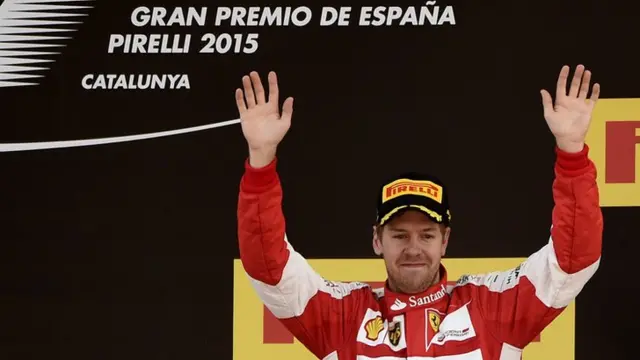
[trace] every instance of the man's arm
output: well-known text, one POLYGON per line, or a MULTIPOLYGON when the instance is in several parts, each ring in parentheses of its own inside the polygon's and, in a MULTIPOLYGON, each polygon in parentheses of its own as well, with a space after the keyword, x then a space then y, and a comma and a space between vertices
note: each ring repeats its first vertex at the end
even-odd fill
POLYGON ((522 349, 534 339, 545 327, 549 325, 578 294, 599 267, 602 242, 603 222, 596 180, 596 170, 594 164, 588 159, 588 146, 580 152, 572 154, 557 149, 557 157, 555 168, 556 177, 552 187, 555 205, 553 209, 551 236, 547 245, 532 255, 518 267, 509 271, 490 273, 467 280, 481 309, 484 320, 498 340, 522 349))
POLYGON ((276 169, 276 159, 264 167, 254 169, 247 161, 240 186, 239 200, 237 212, 240 255, 244 267, 258 295, 269 310, 285 325, 287 329, 317 357, 322 358, 339 348, 347 340, 355 326, 349 320, 361 299, 371 291, 365 285, 358 283, 333 283, 325 281, 291 245, 287 240, 285 233, 285 220, 282 210, 282 189, 276 169))
POLYGON ((593 84, 589 99, 591 72, 582 65, 577 66, 568 90, 567 81, 570 69, 564 65, 557 79, 555 103, 548 90, 541 90, 544 117, 556 141, 555 177, 552 188, 554 201, 551 234, 548 244, 511 271, 489 274, 464 281, 480 286, 469 285, 466 289, 472 291, 489 329, 496 339, 521 349, 525 346, 561 313, 566 306, 577 296, 599 266, 602 245, 603 219, 599 204, 599 195, 596 180, 596 168, 588 156, 589 147, 584 143, 591 120, 591 116, 600 94, 600 84, 593 84))

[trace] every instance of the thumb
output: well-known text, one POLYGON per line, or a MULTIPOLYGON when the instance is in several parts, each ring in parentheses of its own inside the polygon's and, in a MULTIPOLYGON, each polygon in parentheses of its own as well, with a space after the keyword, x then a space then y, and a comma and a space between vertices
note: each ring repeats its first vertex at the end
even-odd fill
POLYGON ((540 91, 542 99, 542 103, 544 110, 544 115, 549 114, 553 112, 553 101, 551 96, 549 92, 544 89, 540 91))
POLYGON ((293 110, 293 98, 289 96, 284 102, 281 116, 281 120, 290 121, 291 121, 293 110))

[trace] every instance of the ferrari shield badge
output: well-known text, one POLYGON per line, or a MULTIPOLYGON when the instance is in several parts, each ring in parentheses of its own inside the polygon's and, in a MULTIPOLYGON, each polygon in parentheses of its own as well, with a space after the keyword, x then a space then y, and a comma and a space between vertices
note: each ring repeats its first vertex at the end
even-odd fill
POLYGON ((431 327, 435 334, 439 331, 439 327, 441 322, 441 318, 439 314, 435 311, 429 310, 428 313, 428 320, 431 327))

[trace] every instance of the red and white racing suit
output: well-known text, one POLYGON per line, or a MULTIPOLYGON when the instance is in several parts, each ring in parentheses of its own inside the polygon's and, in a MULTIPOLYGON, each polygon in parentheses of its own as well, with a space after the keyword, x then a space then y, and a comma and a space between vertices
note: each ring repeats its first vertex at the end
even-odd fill
POLYGON ((442 269, 442 281, 423 293, 409 296, 392 292, 387 288, 375 289, 358 282, 344 283, 327 281, 312 269, 303 256, 294 250, 285 235, 285 220, 282 210, 282 190, 276 170, 276 160, 264 168, 254 169, 245 162, 245 172, 241 181, 237 216, 240 254, 243 265, 258 295, 269 310, 285 325, 287 329, 317 357, 323 359, 414 359, 470 360, 489 359, 520 359, 522 351, 578 294, 597 269, 600 261, 603 223, 596 180, 596 169, 588 157, 588 146, 579 154, 567 154, 556 148, 555 178, 552 188, 555 205, 553 209, 551 233, 548 243, 518 266, 510 271, 464 276, 453 286, 447 286, 446 270, 442 269))

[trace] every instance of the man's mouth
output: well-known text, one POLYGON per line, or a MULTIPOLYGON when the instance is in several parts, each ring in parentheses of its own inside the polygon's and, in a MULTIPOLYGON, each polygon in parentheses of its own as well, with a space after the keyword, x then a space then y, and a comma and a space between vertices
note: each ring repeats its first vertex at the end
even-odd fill
POLYGON ((410 268, 420 268, 425 266, 427 264, 423 263, 401 263, 400 265, 401 267, 410 268))

